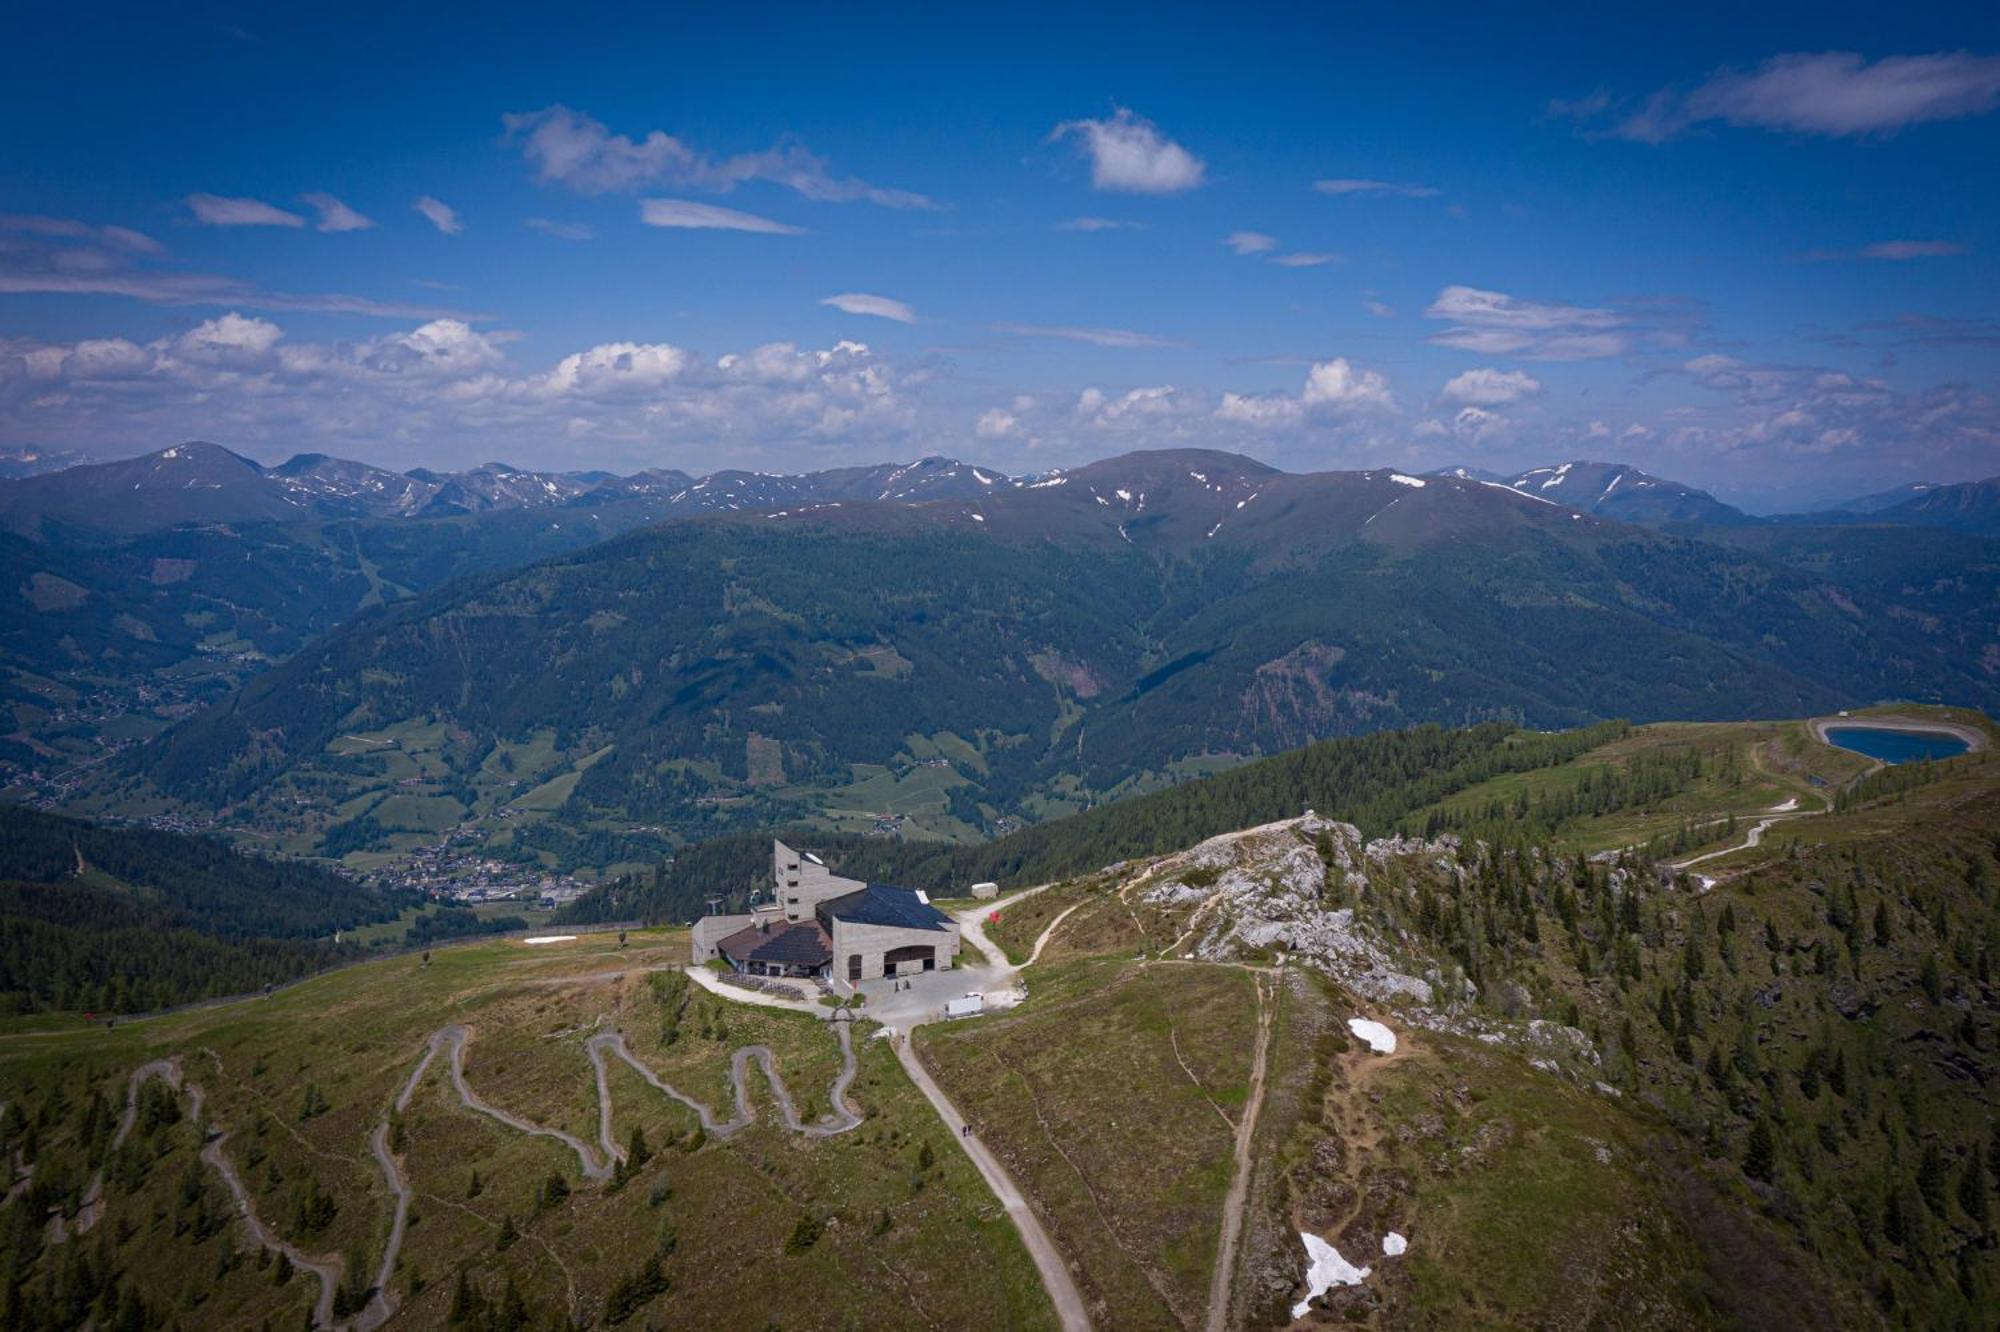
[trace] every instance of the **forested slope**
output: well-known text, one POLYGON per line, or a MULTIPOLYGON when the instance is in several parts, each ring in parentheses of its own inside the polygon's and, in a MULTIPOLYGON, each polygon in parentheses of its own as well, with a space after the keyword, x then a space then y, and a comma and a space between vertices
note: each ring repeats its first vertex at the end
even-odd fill
POLYGON ((212 839, 141 829, 108 828, 16 807, 0 806, 0 1004, 19 1012, 44 1009, 128 1012, 254 989, 310 973, 354 952, 331 943, 336 931, 396 917, 402 904, 318 866, 245 856, 212 839))

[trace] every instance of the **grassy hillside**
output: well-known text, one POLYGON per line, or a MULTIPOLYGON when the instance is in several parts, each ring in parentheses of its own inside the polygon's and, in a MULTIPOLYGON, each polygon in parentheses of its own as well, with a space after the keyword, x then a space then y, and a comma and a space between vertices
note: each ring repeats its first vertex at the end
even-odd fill
POLYGON ((352 1302, 360 1304, 383 1253, 393 1207, 368 1140, 382 1124, 412 1192, 406 1240, 389 1282, 399 1326, 481 1325, 467 1304, 518 1300, 527 1326, 690 1325, 947 1327, 1048 1327, 1052 1322, 1015 1233, 882 1042, 855 1036, 858 1071, 849 1099, 864 1119, 855 1130, 814 1140, 783 1128, 760 1074, 750 1082, 758 1123, 726 1139, 701 1133, 693 1114, 611 1061, 611 1134, 633 1163, 636 1132, 647 1157, 602 1182, 588 1178, 570 1147, 508 1128, 459 1104, 443 1054, 433 1059, 401 1114, 388 1114, 437 1031, 455 1023, 468 1027, 464 1068, 469 1087, 504 1112, 597 1143, 597 1103, 585 1038, 617 1026, 657 1074, 727 1116, 727 1064, 738 1045, 767 1044, 807 1123, 825 1113, 840 1052, 828 1025, 804 1016, 733 1007, 646 976, 687 956, 684 935, 640 934, 622 951, 609 936, 540 947, 493 942, 356 967, 244 1005, 142 1023, 0 1040, 0 1084, 9 1088, 5 1142, 35 1169, 0 1212, 0 1290, 13 1327, 76 1326, 82 1311, 214 1327, 299 1326, 321 1292, 313 1273, 246 1247, 218 1173, 196 1158, 204 1128, 226 1132, 220 1148, 245 1181, 258 1215, 305 1255, 363 1275, 352 1302), (201 1088, 201 1112, 153 1082, 129 1137, 112 1147, 130 1073, 153 1058, 175 1058, 186 1086, 201 1088), (41 1219, 59 1211, 73 1230, 101 1169, 103 1208, 85 1236, 52 1243, 41 1219))
MULTIPOLYGON (((1547 737, 1435 732, 1334 745, 1152 798, 1146 819, 1086 823, 1111 841, 1042 844, 1089 867, 997 912, 992 944, 1027 968, 1021 1006, 914 1033, 916 1054, 1026 1195, 1101 1327, 1282 1326, 1302 1298, 1308 1233, 1369 1273, 1312 1301, 1308 1321, 1389 1326, 1976 1326, 1995 1291, 1993 1087, 1999 1068, 2000 777, 1990 753, 1879 772, 1775 722, 1547 737), (1343 772, 1347 797, 1377 825, 1483 826, 1496 803, 1522 799, 1548 841, 1380 837, 1296 812, 1202 841, 1205 826, 1343 772), (1691 829, 1698 872, 1583 850, 1664 826, 1691 829), (1831 791, 1830 810, 1769 811, 1776 793, 1831 791), (1395 1052, 1371 1052, 1351 1018, 1387 1024, 1395 1052), (1199 831, 1166 855, 1135 849, 1170 827, 1199 831), (1757 846, 1725 828, 1732 812, 1769 821, 1757 846)), ((1 1138, 18 1171, 0 1220, 0 1302, 18 1326, 301 1323, 316 1301, 414 1326, 1049 1326, 1041 1286, 1008 1218, 867 1020, 847 1034, 812 1015, 725 1003, 684 977, 685 935, 651 931, 542 945, 487 942, 355 967, 246 1003, 105 1029, 55 1021, 0 1032, 1 1138), (754 1124, 733 1132, 732 1055, 763 1046, 807 1133, 787 1128, 774 1084, 747 1073, 754 1124), (293 1256, 245 1246, 220 1161, 293 1256), (403 1239, 381 1283, 399 1180, 411 1190, 403 1239), (647 1082, 639 1067, 711 1110, 707 1123, 647 1082), (843 1104, 835 1089, 849 1047, 857 1074, 843 1104)))
MULTIPOLYGON (((953 1093, 994 1108, 992 1130, 1063 1218, 1076 1180, 1035 1168, 1038 1153, 1090 1153, 1104 1123, 1140 1123, 1179 1080, 1173 1070, 1097 1078, 1095 1068, 1124 1068, 1130 1034, 1094 1047, 1089 1009, 1157 970, 1285 968, 1249 1233, 1234 1309, 1253 1326, 1276 1322, 1299 1295, 1299 1230, 1324 1236, 1372 1277, 1332 1292, 1315 1318, 1399 1326, 1975 1326, 1994 1289, 1992 1087, 2000 1069, 2000 996, 1989 973, 2000 944, 2000 775, 1989 752, 1852 781, 1832 812, 1797 811, 1749 849, 1718 820, 1866 766, 1783 725, 1643 728, 1569 764, 1498 779, 1542 809, 1598 773, 1695 752, 1705 774, 1609 812, 1551 825, 1573 848, 1689 822, 1728 853, 1661 877, 1631 858, 1591 863, 1558 846, 1389 842, 1372 847, 1280 826, 1234 852, 1235 840, 1066 882, 1007 912, 990 933, 1016 958, 1042 939, 1043 989, 1017 1014, 923 1035, 953 1093), (1394 1057, 1371 1055, 1343 1026, 1349 1014, 1388 1020, 1400 1035, 1394 1057), (1028 1115, 1000 1091, 1051 1098, 1089 1097, 1090 1113, 1028 1115), (1034 1073, 1075 1060, 1077 1072, 1044 1093, 1034 1073), (1407 1256, 1381 1251, 1390 1230, 1409 1237, 1407 1256)), ((1073 1241, 1087 1264, 1166 1263, 1118 1221, 1084 1214, 1094 1233, 1073 1241)), ((1163 1206, 1182 1182, 1149 1177, 1142 1154, 1124 1170, 1084 1171, 1098 1192, 1150 1188, 1149 1205, 1163 1206)), ((1437 807, 1482 809, 1491 791, 1437 807)))

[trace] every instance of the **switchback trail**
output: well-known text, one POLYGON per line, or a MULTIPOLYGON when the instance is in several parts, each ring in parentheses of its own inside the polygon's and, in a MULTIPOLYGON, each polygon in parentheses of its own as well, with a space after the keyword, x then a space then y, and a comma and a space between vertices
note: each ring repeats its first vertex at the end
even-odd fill
MULTIPOLYGON (((164 1080, 177 1092, 181 1089, 181 1070, 177 1059, 160 1059, 143 1064, 134 1070, 128 1080, 126 1103, 109 1149, 114 1153, 122 1146, 136 1124, 139 1092, 145 1083, 156 1078, 164 1080)), ((81 1236, 93 1229, 100 1215, 104 1172, 101 1167, 93 1176, 87 1187, 74 1222, 73 1233, 81 1236)))
POLYGON ((761 1068, 789 1130, 811 1137, 828 1137, 851 1131, 864 1121, 848 1104, 845 1094, 858 1072, 848 1022, 833 1022, 844 1062, 829 1091, 834 1109, 817 1124, 802 1123, 788 1088, 776 1068, 773 1052, 764 1045, 741 1046, 732 1053, 731 1072, 735 1109, 729 1120, 718 1120, 712 1108, 673 1087, 631 1053, 621 1032, 601 1033, 591 1038, 586 1047, 595 1070, 600 1100, 600 1142, 607 1155, 623 1160, 624 1152, 616 1145, 611 1132, 611 1102, 604 1059, 607 1053, 621 1060, 653 1087, 694 1111, 707 1135, 726 1139, 754 1122, 756 1112, 750 1100, 747 1082, 748 1065, 754 1060, 761 1068))
MULTIPOLYGON (((151 1060, 129 1076, 126 1106, 112 1143, 113 1151, 122 1146, 137 1122, 139 1092, 146 1082, 159 1078, 186 1096, 189 1120, 204 1137, 199 1157, 223 1179, 249 1238, 259 1247, 285 1255, 294 1267, 316 1276, 321 1287, 312 1312, 312 1327, 327 1332, 344 1326, 354 1332, 376 1332, 401 1306, 391 1295, 391 1285, 407 1230, 412 1189, 392 1144, 392 1116, 404 1113, 439 1054, 446 1054, 452 1086, 463 1106, 524 1134, 556 1139, 576 1153, 584 1177, 597 1183, 609 1180, 626 1155, 611 1139, 611 1099, 604 1060, 607 1053, 623 1061, 654 1087, 694 1111, 707 1134, 725 1140, 756 1120, 749 1094, 748 1069, 753 1061, 760 1066, 788 1129, 808 1137, 825 1138, 852 1131, 865 1121, 846 1098, 858 1071, 848 1023, 834 1022, 843 1063, 828 1092, 834 1109, 818 1122, 805 1124, 767 1046, 743 1046, 732 1052, 731 1071, 735 1105, 731 1118, 720 1121, 712 1109, 668 1084, 631 1052, 621 1033, 601 1033, 586 1043, 600 1098, 601 1156, 588 1144, 566 1132, 536 1124, 485 1102, 466 1082, 463 1053, 471 1031, 456 1023, 434 1032, 391 1105, 370 1135, 369 1146, 393 1202, 390 1228, 365 1306, 348 1321, 336 1320, 334 1298, 345 1277, 346 1262, 338 1256, 314 1256, 283 1239, 257 1215, 254 1197, 226 1152, 229 1131, 203 1122, 204 1095, 198 1086, 184 1081, 178 1058, 151 1060)), ((101 1214, 102 1172, 88 1187, 74 1230, 88 1232, 101 1214)))
MULTIPOLYGON (((114 1151, 121 1147, 136 1124, 139 1092, 146 1082, 158 1078, 186 1097, 188 1120, 205 1139, 199 1154, 202 1161, 216 1171, 230 1193, 250 1238, 260 1247, 283 1254, 297 1268, 311 1273, 319 1279, 320 1292, 313 1309, 313 1326, 322 1330, 334 1327, 333 1299, 343 1276, 344 1264, 339 1258, 316 1257, 283 1240, 259 1219, 250 1193, 225 1151, 229 1132, 203 1122, 205 1095, 198 1085, 183 1080, 179 1059, 154 1060, 135 1068, 128 1081, 127 1105, 111 1144, 114 1151)), ((93 1226, 101 1210, 102 1172, 92 1180, 76 1228, 79 1234, 93 1226)), ((364 1325, 367 1332, 380 1325, 378 1321, 364 1325)), ((365 1329, 358 1320, 354 1327, 365 1329)))
MULTIPOLYGON (((344 1274, 344 1263, 339 1258, 315 1258, 285 1241, 266 1226, 256 1213, 253 1198, 225 1151, 229 1133, 219 1130, 202 1148, 200 1158, 220 1175, 231 1194, 247 1232, 260 1247, 284 1254, 296 1268, 313 1273, 320 1281, 320 1293, 313 1310, 313 1325, 326 1330, 335 1326, 334 1296, 344 1274)), ((190 1085, 189 1096, 196 1104, 194 1118, 199 1116, 199 1091, 190 1085)))
POLYGON ((470 1088, 465 1077, 463 1062, 465 1044, 470 1034, 464 1025, 450 1024, 433 1034, 424 1063, 441 1050, 448 1054, 451 1082, 463 1106, 522 1133, 559 1141, 576 1153, 582 1174, 591 1182, 604 1182, 612 1176, 613 1160, 608 1154, 601 1160, 589 1144, 562 1130, 538 1125, 488 1103, 470 1088))

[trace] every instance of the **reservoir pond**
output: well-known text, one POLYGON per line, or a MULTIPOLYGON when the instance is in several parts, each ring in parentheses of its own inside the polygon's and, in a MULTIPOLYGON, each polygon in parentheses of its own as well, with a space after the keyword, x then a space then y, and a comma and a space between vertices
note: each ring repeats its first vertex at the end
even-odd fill
POLYGON ((1867 727, 1835 727, 1826 728, 1826 739, 1833 745, 1890 764, 1955 757, 1968 751, 1970 745, 1963 739, 1945 732, 1867 727))

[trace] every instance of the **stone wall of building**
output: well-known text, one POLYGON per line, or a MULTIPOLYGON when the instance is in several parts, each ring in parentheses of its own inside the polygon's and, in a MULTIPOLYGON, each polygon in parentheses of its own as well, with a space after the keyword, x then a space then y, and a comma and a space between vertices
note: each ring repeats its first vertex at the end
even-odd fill
POLYGON ((863 882, 835 875, 824 865, 780 842, 773 841, 773 874, 774 898, 788 919, 796 922, 813 918, 817 904, 856 891, 866 886, 863 882))
MULTIPOLYGON (((885 955, 891 951, 910 946, 930 946, 936 970, 952 968, 959 948, 959 931, 955 922, 942 929, 930 930, 835 921, 832 933, 833 947, 832 976, 843 983, 851 978, 849 957, 861 956, 860 980, 882 979, 885 974, 885 955)), ((901 964, 908 974, 921 971, 921 962, 901 964)))
POLYGON ((691 929, 692 961, 698 966, 719 956, 716 945, 729 935, 752 924, 756 917, 749 914, 705 916, 696 921, 691 929))

